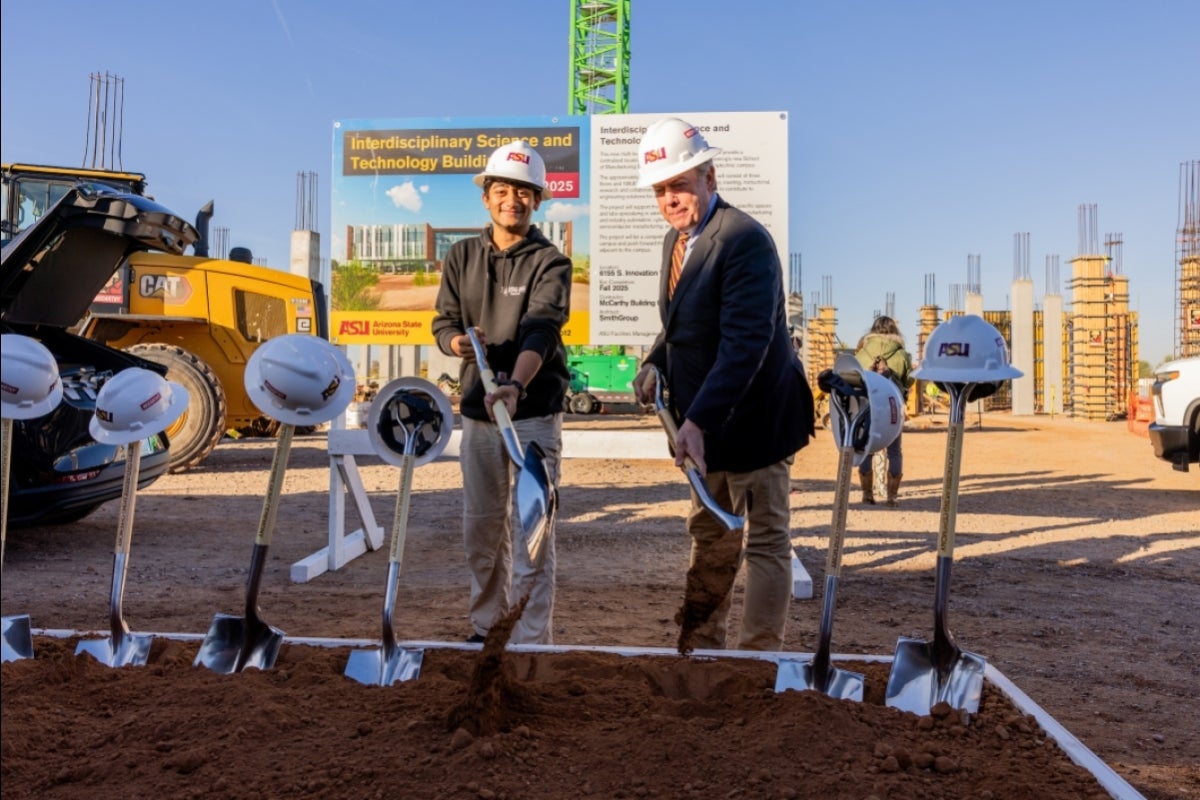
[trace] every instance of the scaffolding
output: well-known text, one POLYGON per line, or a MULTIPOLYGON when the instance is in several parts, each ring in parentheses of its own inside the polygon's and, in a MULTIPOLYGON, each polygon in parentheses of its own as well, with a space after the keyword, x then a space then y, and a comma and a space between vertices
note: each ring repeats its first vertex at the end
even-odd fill
POLYGON ((1200 356, 1200 160, 1180 163, 1179 196, 1179 209, 1176 239, 1176 292, 1175 357, 1200 356))
POLYGON ((1080 205, 1080 254, 1071 261, 1072 312, 1070 316, 1069 379, 1072 400, 1069 413, 1082 419, 1108 421, 1125 418, 1128 412, 1128 394, 1136 378, 1137 345, 1136 340, 1137 318, 1129 309, 1128 278, 1122 274, 1121 253, 1122 239, 1120 234, 1109 234, 1106 238, 1107 253, 1100 253, 1096 222, 1096 205, 1080 205))
POLYGON ((817 386, 817 374, 826 369, 831 369, 838 354, 843 348, 836 332, 837 327, 836 308, 832 302, 832 276, 822 276, 822 291, 816 295, 806 321, 803 360, 810 385, 817 386))

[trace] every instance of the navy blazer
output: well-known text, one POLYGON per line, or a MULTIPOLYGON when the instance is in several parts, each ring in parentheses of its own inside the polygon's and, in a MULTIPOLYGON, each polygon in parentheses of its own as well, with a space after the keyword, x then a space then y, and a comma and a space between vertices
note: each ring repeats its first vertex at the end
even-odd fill
POLYGON ((710 470, 742 472, 763 468, 795 454, 814 434, 813 398, 800 361, 794 353, 788 329, 781 263, 772 237, 758 221, 719 198, 712 215, 694 242, 671 301, 666 300, 671 253, 679 234, 673 230, 664 237, 659 306, 663 327, 646 359, 665 374, 671 407, 677 421, 690 419, 704 431, 706 464, 710 470))

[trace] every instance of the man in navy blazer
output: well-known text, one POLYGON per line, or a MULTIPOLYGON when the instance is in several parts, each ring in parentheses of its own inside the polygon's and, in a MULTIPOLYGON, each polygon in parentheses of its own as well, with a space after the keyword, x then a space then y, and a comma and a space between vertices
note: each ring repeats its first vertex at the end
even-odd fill
MULTIPOLYGON (((796 453, 814 434, 813 398, 802 367, 794 352, 787 324, 781 264, 774 242, 763 224, 719 198, 713 158, 720 150, 709 146, 697 128, 682 120, 669 117, 648 127, 639 147, 639 188, 652 187, 660 212, 672 228, 665 237, 659 306, 663 326, 633 384, 640 402, 651 403, 655 393, 655 366, 666 380, 670 408, 679 428, 675 444, 675 462, 682 467, 689 456, 698 466, 714 499, 724 508, 747 518, 741 561, 746 565, 745 600, 737 649, 781 651, 791 594, 790 467, 796 453)), ((686 525, 692 540, 691 560, 693 567, 727 532, 706 512, 694 491, 686 525)), ((729 595, 691 639, 696 648, 724 649, 729 595)))

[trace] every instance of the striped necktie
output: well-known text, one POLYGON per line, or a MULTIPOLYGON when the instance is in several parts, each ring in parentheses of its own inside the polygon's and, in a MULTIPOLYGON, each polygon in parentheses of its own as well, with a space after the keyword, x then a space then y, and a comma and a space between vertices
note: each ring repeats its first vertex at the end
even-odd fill
POLYGON ((668 300, 672 298, 682 270, 689 234, 685 232, 681 232, 673 248, 671 259, 671 269, 669 278, 668 293, 668 300))

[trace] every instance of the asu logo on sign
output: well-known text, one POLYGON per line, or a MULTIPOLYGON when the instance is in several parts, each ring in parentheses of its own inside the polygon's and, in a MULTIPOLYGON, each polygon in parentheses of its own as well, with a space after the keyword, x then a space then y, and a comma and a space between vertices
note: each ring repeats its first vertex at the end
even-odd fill
POLYGON ((339 330, 339 335, 370 335, 371 331, 371 324, 369 320, 344 320, 340 323, 339 330))
POLYGON ((665 159, 667 155, 665 146, 653 150, 645 151, 643 155, 643 163, 648 164, 653 163, 659 160, 665 159))
POLYGON ((515 161, 526 165, 530 165, 530 158, 528 154, 518 152, 514 151, 510 151, 507 155, 507 161, 515 161))
POLYGON ((940 345, 938 351, 938 356, 957 357, 969 357, 970 353, 970 342, 947 342, 940 345))

